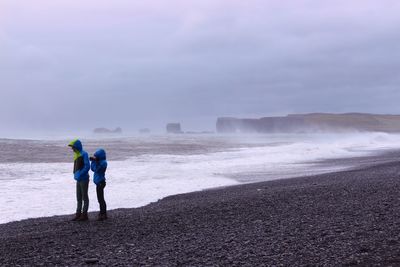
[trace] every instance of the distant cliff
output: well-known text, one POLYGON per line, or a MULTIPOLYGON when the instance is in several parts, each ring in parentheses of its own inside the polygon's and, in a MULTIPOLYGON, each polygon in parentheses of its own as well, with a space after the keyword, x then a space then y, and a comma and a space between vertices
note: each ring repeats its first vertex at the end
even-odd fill
POLYGON ((181 128, 181 124, 179 123, 168 123, 166 126, 167 133, 175 133, 173 134, 183 133, 182 129, 181 128))
POLYGON ((119 127, 118 127, 113 130, 105 128, 97 128, 93 130, 93 133, 98 134, 120 134, 122 133, 122 129, 119 127))
POLYGON ((266 117, 258 119, 243 119, 224 117, 218 119, 216 125, 217 132, 222 133, 232 133, 236 132, 249 133, 290 133, 313 132, 329 132, 356 131, 365 131, 396 132, 400 132, 400 115, 385 115, 358 113, 332 114, 328 113, 313 113, 309 114, 291 114, 284 117, 266 117))

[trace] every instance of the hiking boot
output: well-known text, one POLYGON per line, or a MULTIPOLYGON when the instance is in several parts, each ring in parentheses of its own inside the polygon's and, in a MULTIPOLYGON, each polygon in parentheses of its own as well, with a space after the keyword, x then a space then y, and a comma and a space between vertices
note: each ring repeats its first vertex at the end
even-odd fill
POLYGON ((76 212, 75 216, 72 220, 71 218, 71 221, 76 221, 80 218, 81 214, 80 212, 76 212))
POLYGON ((88 220, 88 216, 87 212, 83 212, 77 220, 78 221, 87 221, 88 220))
POLYGON ((105 214, 99 213, 98 218, 97 220, 100 221, 106 220, 107 219, 107 215, 105 214))

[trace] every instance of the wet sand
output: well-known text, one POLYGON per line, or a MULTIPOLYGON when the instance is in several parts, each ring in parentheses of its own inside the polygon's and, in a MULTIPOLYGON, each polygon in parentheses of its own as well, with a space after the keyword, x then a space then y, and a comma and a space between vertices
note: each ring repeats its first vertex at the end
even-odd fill
POLYGON ((354 170, 307 177, 280 180, 228 187, 168 197, 160 201, 139 209, 122 209, 109 211, 109 220, 100 223, 94 220, 96 214, 90 214, 91 220, 87 222, 69 222, 70 216, 32 219, 0 225, 0 266, 29 266, 36 265, 85 266, 89 264, 96 266, 289 266, 315 265, 338 266, 344 265, 377 266, 400 266, 400 162, 390 162, 354 170))

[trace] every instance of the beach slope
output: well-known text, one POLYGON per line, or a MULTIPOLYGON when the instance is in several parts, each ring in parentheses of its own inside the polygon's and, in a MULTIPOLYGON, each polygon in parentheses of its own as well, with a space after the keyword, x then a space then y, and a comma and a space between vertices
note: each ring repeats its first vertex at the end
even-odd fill
POLYGON ((359 265, 400 265, 400 186, 399 163, 393 162, 356 170, 306 177, 235 186, 168 197, 142 208, 113 210, 109 214, 110 220, 102 222, 94 221, 95 214, 91 214, 92 220, 88 222, 70 222, 68 216, 32 219, 0 225, 0 265, 59 265, 78 266, 82 265, 127 266, 244 266, 359 265))

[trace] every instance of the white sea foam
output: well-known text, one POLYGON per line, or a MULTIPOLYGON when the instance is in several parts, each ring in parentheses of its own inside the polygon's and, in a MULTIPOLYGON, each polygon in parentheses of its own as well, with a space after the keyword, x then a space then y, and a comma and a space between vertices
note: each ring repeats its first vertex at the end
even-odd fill
MULTIPOLYGON (((370 134, 323 135, 303 136, 279 136, 233 137, 234 142, 242 141, 240 148, 213 153, 181 155, 173 154, 144 154, 121 161, 109 161, 105 194, 109 209, 120 208, 139 207, 169 195, 195 191, 209 188, 239 184, 247 181, 231 179, 237 174, 252 173, 262 174, 265 180, 305 174, 309 173, 311 168, 314 172, 323 172, 343 167, 344 166, 334 166, 328 169, 324 168, 319 169, 318 165, 307 163, 320 159, 354 157, 368 154, 375 151, 400 147, 400 136, 380 133, 370 134), (243 143, 250 144, 251 139, 255 141, 250 145, 244 147, 243 143)), ((0 180, 2 185, 0 189, 0 223, 28 218, 73 213, 75 208, 75 184, 71 173, 72 163, 0 163, 0 180)), ((94 184, 91 182, 89 191, 90 197, 90 211, 98 210, 94 184)))

